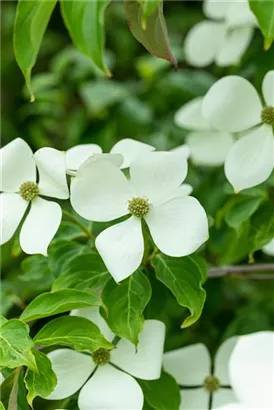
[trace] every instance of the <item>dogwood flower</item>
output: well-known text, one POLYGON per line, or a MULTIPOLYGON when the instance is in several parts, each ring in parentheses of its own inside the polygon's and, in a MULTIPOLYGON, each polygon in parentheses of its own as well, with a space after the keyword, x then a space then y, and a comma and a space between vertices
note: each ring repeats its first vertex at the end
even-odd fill
MULTIPOLYGON (((121 165, 121 169, 129 167, 130 163, 136 156, 146 152, 154 151, 156 149, 152 146, 129 138, 126 138, 119 141, 114 145, 110 151, 110 154, 122 154, 123 160, 121 165)), ((68 170, 72 170, 76 171, 86 160, 94 155, 103 154, 102 148, 96 144, 84 144, 75 146, 66 151, 66 166, 68 170)))
POLYGON ((194 409, 209 410, 230 402, 234 400, 233 392, 230 387, 228 372, 228 361, 231 353, 236 342, 236 338, 229 338, 219 348, 214 358, 213 362, 205 345, 199 343, 165 353, 164 355, 163 364, 164 369, 174 377, 181 389, 181 402, 180 409, 194 409))
POLYGON ((202 97, 198 97, 183 105, 176 113, 174 119, 176 125, 191 131, 186 137, 186 144, 189 148, 190 152, 190 157, 192 158, 193 162, 199 165, 214 166, 222 165, 224 162, 228 152, 234 143, 234 139, 231 133, 217 131, 212 128, 208 121, 203 118, 201 108, 203 99, 202 97))
POLYGON ((262 248, 263 252, 268 255, 270 256, 274 256, 274 237, 269 243, 262 248))
POLYGON ((128 180, 120 169, 108 161, 98 161, 91 164, 85 172, 78 171, 71 190, 71 203, 75 211, 85 219, 100 222, 113 220, 130 214, 129 218, 103 231, 96 239, 95 244, 109 271, 116 281, 121 281, 133 273, 141 263, 144 251, 144 242, 142 232, 142 218, 146 222, 156 246, 165 254, 177 257, 191 254, 201 246, 208 238, 208 224, 206 214, 203 208, 195 198, 186 195, 185 187, 181 185, 187 175, 187 161, 180 153, 168 152, 152 152, 142 154, 133 160, 130 167, 130 180, 128 180))
POLYGON ((262 105, 260 98, 255 88, 244 78, 237 76, 228 76, 221 79, 212 86, 204 98, 202 106, 202 111, 203 115, 211 124, 217 130, 228 132, 245 132, 238 141, 233 145, 228 154, 225 163, 225 172, 229 181, 233 186, 236 192, 255 186, 265 181, 270 175, 273 169, 274 161, 274 141, 273 137, 274 115, 274 69, 265 75, 262 86, 262 90, 266 106, 262 105))
POLYGON ((229 404, 220 408, 219 410, 269 410, 274 409, 274 332, 267 331, 263 331, 248 335, 239 337, 235 347, 231 355, 229 363, 229 374, 234 393, 238 401, 229 404))
POLYGON ((20 234, 20 244, 24 252, 31 254, 40 253, 47 256, 47 249, 50 242, 54 236, 60 224, 62 215, 61 207, 57 203, 43 199, 40 195, 48 197, 54 197, 60 199, 65 199, 69 198, 69 193, 67 185, 65 170, 65 153, 52 148, 44 148, 40 149, 33 155, 32 150, 24 140, 17 138, 1 149, 2 168, 1 191, 1 244, 5 243, 11 239, 29 207, 29 211, 23 223, 20 234), (37 169, 39 176, 39 180, 37 180, 37 169))
POLYGON ((195 25, 189 32, 185 40, 185 57, 187 62, 191 65, 198 67, 204 67, 215 62, 219 66, 229 66, 238 63, 247 49, 251 41, 256 23, 255 17, 250 10, 248 4, 248 0, 240 0, 236 1, 224 0, 204 0, 203 5, 204 13, 210 20, 205 20, 195 25))
MULTIPOLYGON (((134 345, 125 339, 120 339, 113 351, 101 349, 97 350, 91 355, 80 353, 70 349, 63 348, 52 351, 48 355, 52 363, 53 369, 57 376, 58 381, 54 391, 46 398, 49 400, 62 399, 71 396, 81 388, 78 399, 78 406, 80 410, 100 410, 104 409, 119 410, 142 410, 144 398, 141 388, 134 377, 146 380, 154 380, 160 377, 161 372, 163 348, 165 335, 165 327, 163 323, 157 320, 146 320, 138 341, 137 350, 134 345)), ((85 308, 70 312, 74 315, 85 317, 95 323, 107 339, 111 340, 115 337, 100 314, 98 308, 85 308)))

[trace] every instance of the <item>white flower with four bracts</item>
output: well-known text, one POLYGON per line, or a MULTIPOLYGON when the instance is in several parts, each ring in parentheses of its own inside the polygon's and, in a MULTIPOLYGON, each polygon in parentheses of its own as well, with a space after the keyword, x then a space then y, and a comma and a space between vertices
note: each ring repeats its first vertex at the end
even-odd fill
POLYGON ((198 23, 190 30, 185 40, 185 57, 188 64, 198 67, 204 67, 210 64, 214 63, 219 66, 230 66, 238 63, 247 49, 251 41, 256 24, 256 20, 248 5, 248 0, 205 0, 203 3, 204 14, 210 19, 198 23))
POLYGON ((274 332, 268 331, 262 331, 248 335, 239 337, 229 360, 229 375, 236 400, 225 406, 219 408, 218 410, 274 410, 274 332))
MULTIPOLYGON (((79 352, 66 348, 57 349, 47 354, 52 363, 53 369, 57 376, 58 382, 54 390, 47 398, 48 400, 65 399, 80 390, 78 401, 79 410, 100 410, 104 409, 119 410, 142 410, 144 400, 143 391, 134 377, 146 380, 154 380, 159 378, 161 373, 163 349, 165 334, 165 327, 163 323, 157 320, 146 320, 143 329, 139 336, 139 341, 137 348, 126 339, 119 339, 115 349, 109 350, 100 349, 91 355, 79 352)), ((102 333, 110 342, 115 336, 108 327, 104 319, 100 316, 98 308, 85 308, 70 312, 76 316, 81 316, 90 320, 98 326, 102 333)))
POLYGON ((98 235, 95 244, 109 271, 116 281, 121 281, 130 275, 140 266, 144 252, 144 241, 142 231, 142 218, 146 222, 156 246, 165 254, 176 257, 184 256, 193 253, 208 239, 208 225, 206 213, 196 198, 186 195, 186 187, 181 185, 187 175, 187 162, 181 153, 167 152, 150 152, 139 156, 132 161, 130 168, 130 180, 128 180, 122 171, 113 164, 107 161, 97 161, 92 163, 86 168, 84 163, 79 169, 71 187, 71 203, 75 211, 86 219, 99 222, 111 221, 127 215, 132 215, 127 219, 108 228, 98 235), (85 167, 83 173, 81 167, 85 167))
POLYGON ((229 181, 233 186, 236 192, 255 186, 265 181, 270 175, 273 169, 274 161, 274 138, 273 134, 274 120, 274 70, 269 72, 265 75, 262 86, 262 91, 265 104, 263 106, 260 97, 253 85, 243 78, 238 76, 228 76, 221 79, 212 86, 204 98, 202 106, 202 113, 204 117, 215 129, 225 132, 245 132, 238 141, 233 145, 228 154, 225 163, 225 172, 229 181))
POLYGON ((47 255, 47 249, 50 242, 54 236, 61 222, 62 212, 60 205, 55 202, 44 199, 40 196, 62 199, 69 199, 69 194, 65 170, 65 153, 52 148, 44 148, 40 149, 33 155, 32 150, 24 140, 17 138, 1 149, 1 167, 2 171, 1 186, 1 244, 5 243, 11 239, 29 207, 29 211, 23 222, 19 238, 23 251, 29 254, 39 254, 47 255))
POLYGON ((204 410, 215 409, 217 407, 234 401, 234 396, 230 384, 228 372, 228 363, 230 355, 236 343, 236 338, 233 337, 225 341, 219 348, 212 362, 212 360, 208 350, 205 345, 199 343, 184 347, 164 354, 163 365, 165 371, 169 373, 174 377, 181 389, 181 402, 180 409, 194 409, 204 410))
POLYGON ((202 105, 203 97, 198 97, 183 105, 175 114, 174 120, 176 125, 183 128, 191 131, 186 137, 186 144, 189 148, 190 153, 189 154, 195 164, 203 166, 218 166, 223 164, 229 150, 232 146, 234 142, 234 139, 232 134, 228 132, 222 132, 214 130, 212 126, 202 117, 202 105))

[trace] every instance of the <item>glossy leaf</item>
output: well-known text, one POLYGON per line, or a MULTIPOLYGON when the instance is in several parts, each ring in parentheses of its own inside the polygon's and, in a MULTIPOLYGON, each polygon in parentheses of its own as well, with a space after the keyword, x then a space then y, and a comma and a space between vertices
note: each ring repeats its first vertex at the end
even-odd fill
POLYGON ((34 341, 36 345, 50 346, 55 345, 61 345, 70 347, 81 352, 91 352, 98 350, 99 348, 112 349, 113 345, 106 340, 96 325, 89 320, 85 318, 74 316, 62 316, 51 321, 42 328, 35 337, 34 341))
POLYGON ((5 322, 1 327, 0 342, 1 360, 1 364, 3 367, 14 368, 21 366, 26 366, 33 370, 33 371, 37 371, 36 363, 35 358, 31 350, 34 346, 33 342, 29 335, 29 329, 28 325, 17 319, 13 319, 5 322))
POLYGON ((142 5, 137 1, 129 1, 125 0, 125 8, 127 21, 133 35, 152 55, 170 61, 177 69, 177 62, 171 51, 169 43, 168 34, 164 16, 163 13, 163 1, 159 4, 154 12, 147 17, 145 27, 144 26, 142 17, 143 11, 142 5))
POLYGON ((14 27, 14 51, 16 60, 25 78, 27 87, 31 96, 31 101, 34 101, 34 96, 31 84, 31 71, 36 61, 43 36, 57 1, 58 0, 42 0, 38 1, 34 0, 27 1, 23 0, 19 0, 17 6, 14 27))
POLYGON ((205 281, 207 273, 207 266, 205 261, 201 258, 195 255, 178 258, 172 258, 163 254, 159 254, 153 258, 152 263, 156 271, 157 278, 169 288, 176 298, 179 304, 185 307, 190 311, 190 315, 185 319, 181 326, 183 328, 190 326, 198 320, 202 312, 202 311, 206 297, 206 293, 201 284, 205 281))
POLYGON ((111 278, 103 290, 102 299, 106 308, 105 318, 110 328, 116 335, 129 340, 136 345, 138 342, 138 335, 142 330, 144 321, 143 312, 151 297, 151 287, 149 282, 145 275, 139 270, 138 270, 127 279, 118 284, 111 278))
POLYGON ((271 46, 274 39, 274 6, 272 0, 249 0, 249 4, 250 8, 255 15, 257 19, 260 28, 264 36, 265 40, 265 49, 268 50, 271 46))
POLYGON ((99 305, 100 303, 97 297, 88 293, 79 290, 71 289, 65 289, 60 291, 52 292, 47 292, 40 295, 31 302, 26 308, 21 315, 20 319, 27 322, 41 318, 50 316, 54 315, 75 309, 99 305))
POLYGON ((101 0, 85 1, 71 0, 73 1, 61 0, 61 10, 64 22, 76 47, 78 47, 81 52, 90 58, 95 65, 103 72, 107 75, 110 76, 108 69, 105 64, 104 59, 104 15, 105 9, 109 2, 109 0, 101 0))
POLYGON ((36 361, 38 372, 33 372, 32 370, 28 369, 25 376, 25 384, 28 390, 27 399, 31 407, 32 405, 33 399, 38 396, 45 398, 53 391, 57 383, 57 378, 54 372, 53 373, 51 362, 46 355, 42 352, 33 349, 33 351, 36 361))

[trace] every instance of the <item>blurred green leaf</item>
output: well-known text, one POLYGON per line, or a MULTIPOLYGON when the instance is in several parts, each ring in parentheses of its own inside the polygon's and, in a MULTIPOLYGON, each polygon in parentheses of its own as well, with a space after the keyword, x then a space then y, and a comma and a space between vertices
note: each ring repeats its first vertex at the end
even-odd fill
POLYGON ((82 308, 91 306, 95 306, 101 304, 97 297, 89 293, 74 289, 65 289, 58 291, 45 293, 41 294, 32 301, 26 308, 21 315, 20 319, 27 322, 41 318, 50 316, 69 311, 73 309, 82 308))
POLYGON ((144 310, 151 297, 151 287, 149 282, 145 275, 140 270, 136 270, 130 277, 118 284, 111 278, 103 290, 102 299, 106 308, 106 312, 104 316, 111 330, 118 336, 129 340, 137 346, 138 340, 138 335, 142 330, 144 322, 143 313, 144 310))
POLYGON ((17 6, 14 28, 14 51, 16 60, 24 75, 27 87, 31 96, 31 101, 34 101, 34 96, 31 83, 31 71, 36 61, 43 36, 49 21, 57 0, 42 0, 38 1, 34 0, 27 1, 19 0, 17 6))
POLYGON ((73 42, 79 49, 82 53, 89 57, 94 64, 107 75, 110 76, 108 69, 105 64, 104 59, 104 15, 106 7, 109 3, 110 0, 99 0, 87 1, 69 0, 71 1, 61 0, 61 10, 63 18, 73 42))
POLYGON ((100 348, 112 349, 113 345, 105 339, 96 325, 86 318, 74 316, 64 316, 53 320, 46 324, 37 334, 34 339, 36 345, 50 346, 55 345, 59 345, 71 347, 80 352, 88 352, 92 353, 100 348))
POLYGON ((259 26, 265 38, 265 49, 268 50, 271 46, 274 39, 274 11, 273 0, 249 0, 249 4, 250 8, 255 15, 258 21, 259 26))
POLYGON ((234 204, 229 210, 225 217, 225 220, 228 225, 236 230, 238 230, 242 224, 244 222, 253 215, 260 205, 262 201, 262 198, 258 197, 254 197, 256 198, 245 199, 240 201, 234 204))
POLYGON ((251 247, 250 251, 253 252, 260 249, 265 245, 270 242, 274 236, 274 208, 272 203, 266 203, 261 206, 251 219, 250 234, 250 247, 251 247))
POLYGON ((157 254, 152 260, 152 265, 155 269, 157 278, 169 288, 176 298, 179 304, 189 309, 190 314, 183 322, 181 326, 183 328, 190 326, 198 320, 202 312, 206 297, 206 293, 201 284, 206 280, 207 270, 207 264, 203 259, 195 255, 178 258, 169 257, 163 254, 157 254))

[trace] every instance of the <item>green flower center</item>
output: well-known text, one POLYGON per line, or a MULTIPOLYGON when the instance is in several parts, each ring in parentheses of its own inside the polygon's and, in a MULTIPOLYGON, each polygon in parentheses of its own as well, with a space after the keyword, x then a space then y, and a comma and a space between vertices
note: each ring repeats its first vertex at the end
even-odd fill
POLYGON ((267 106, 263 108, 261 115, 261 119, 264 123, 269 125, 274 126, 274 107, 270 106, 267 106))
POLYGON ((36 183, 31 181, 27 181, 27 182, 22 183, 19 189, 19 193, 23 199, 27 201, 31 201, 36 198, 39 194, 39 189, 37 184, 36 183))
POLYGON ((144 217, 149 213, 150 207, 148 200, 145 198, 137 197, 135 197, 128 201, 128 209, 131 214, 139 218, 143 218, 144 217))
POLYGON ((92 358, 94 362, 97 366, 102 365, 103 365, 109 362, 110 358, 110 354, 109 350, 102 348, 99 349, 93 353, 92 354, 92 358))
POLYGON ((219 390, 220 386, 220 382, 219 379, 212 375, 209 375, 204 381, 204 383, 203 383, 206 390, 211 393, 216 391, 219 390))

